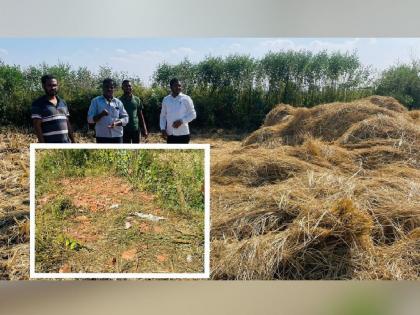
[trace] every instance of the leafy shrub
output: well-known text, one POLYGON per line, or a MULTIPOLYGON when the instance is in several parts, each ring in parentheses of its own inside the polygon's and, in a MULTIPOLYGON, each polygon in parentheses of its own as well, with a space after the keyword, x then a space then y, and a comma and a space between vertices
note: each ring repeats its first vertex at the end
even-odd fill
MULTIPOLYGON (((135 186, 143 190, 156 194, 162 206, 171 209, 187 213, 191 211, 204 211, 203 189, 204 185, 204 152, 200 150, 137 150, 85 149, 68 149, 64 150, 37 150, 36 177, 37 190, 42 191, 53 179, 64 177, 94 175, 121 176, 125 178, 135 186)), ((58 200, 56 213, 60 213, 63 207, 67 205, 65 200, 58 200)))

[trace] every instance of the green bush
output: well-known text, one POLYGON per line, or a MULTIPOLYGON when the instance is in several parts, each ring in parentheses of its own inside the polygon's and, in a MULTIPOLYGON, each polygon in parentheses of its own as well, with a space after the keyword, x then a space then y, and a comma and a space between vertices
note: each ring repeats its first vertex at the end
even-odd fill
MULTIPOLYGON (((196 64, 186 60, 174 65, 162 64, 155 69, 153 87, 144 87, 138 77, 131 78, 134 89, 134 94, 139 96, 144 106, 145 118, 149 129, 153 131, 159 130, 159 117, 162 99, 169 93, 169 80, 174 77, 181 79, 184 86, 184 92, 192 97, 197 111, 197 119, 192 122, 192 129, 203 129, 220 128, 250 131, 257 129, 261 124, 266 114, 278 103, 286 103, 298 106, 310 106, 335 101, 349 101, 373 94, 372 79, 372 71, 361 64, 357 53, 325 52, 314 53, 304 51, 289 51, 271 52, 259 59, 244 55, 233 55, 225 57, 208 57, 196 64)), ((74 68, 68 64, 61 63, 51 66, 44 64, 23 69, 17 66, 10 66, 0 62, 0 124, 31 125, 30 108, 32 101, 43 93, 39 80, 43 74, 50 73, 57 76, 59 83, 59 95, 66 100, 70 111, 72 124, 78 129, 87 130, 86 116, 92 98, 101 94, 101 81, 106 77, 113 77, 118 85, 116 96, 121 95, 120 85, 123 79, 129 78, 126 73, 113 71, 109 66, 101 67, 96 74, 84 67, 74 68)), ((411 99, 399 97, 403 101, 411 99)))
POLYGON ((381 77, 377 80, 376 94, 392 96, 409 108, 420 108, 420 61, 414 61, 410 64, 401 64, 395 65, 383 72, 381 77))
POLYGON ((204 211, 203 187, 204 183, 204 150, 122 150, 100 149, 67 149, 65 150, 43 150, 37 151, 36 174, 36 183, 38 192, 42 191, 55 179, 65 177, 95 175, 120 176, 141 189, 157 195, 161 205, 166 208, 187 213, 191 211, 204 211))

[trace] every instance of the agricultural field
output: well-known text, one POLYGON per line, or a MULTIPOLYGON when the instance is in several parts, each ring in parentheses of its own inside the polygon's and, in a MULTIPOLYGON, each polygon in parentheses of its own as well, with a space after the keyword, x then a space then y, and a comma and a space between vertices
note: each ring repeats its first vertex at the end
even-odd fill
MULTIPOLYGON (((41 272, 46 270, 67 272, 96 271, 98 264, 103 262, 108 272, 201 272, 203 268, 202 254, 203 230, 202 177, 201 156, 193 156, 188 152, 184 152, 188 157, 188 165, 178 165, 186 171, 190 170, 196 181, 200 181, 195 190, 190 189, 194 182, 190 176, 181 177, 181 181, 171 183, 164 177, 160 178, 171 185, 171 189, 163 189, 156 186, 159 182, 154 177, 153 172, 149 174, 149 181, 142 186, 137 182, 119 174, 114 178, 103 176, 101 168, 80 171, 80 167, 62 168, 50 164, 43 166, 51 169, 38 177, 37 193, 41 193, 36 201, 46 208, 45 216, 38 216, 46 223, 54 219, 55 225, 46 224, 47 232, 51 232, 60 223, 66 222, 67 226, 55 234, 55 239, 42 243, 46 237, 40 239, 40 244, 56 255, 61 251, 62 256, 51 265, 38 264, 41 272), (121 242, 126 245, 118 247, 118 257, 109 257, 103 253, 94 255, 97 259, 85 264, 86 269, 77 269, 62 258, 77 255, 81 264, 91 252, 90 242, 103 246, 108 253, 115 248, 97 241, 101 239, 121 242), (113 195, 102 202, 93 199, 87 191, 113 195), (65 193, 59 196, 48 191, 56 184, 66 186, 65 193), (140 217, 135 213, 140 213, 165 219, 154 222, 140 217), (185 186, 188 180, 188 191, 183 196, 185 203, 178 204, 177 199, 185 186), (56 179, 61 169, 67 169, 68 178, 56 179), (131 244, 139 244, 138 239, 148 244, 149 251, 131 244), (107 186, 111 181, 116 188, 111 191, 107 186), (192 166, 197 166, 199 161, 201 166, 194 170, 192 166), (52 171, 56 172, 56 176, 51 176, 52 171), (85 249, 75 249, 84 245, 85 249)), ((29 143, 35 143, 36 139, 28 130, 4 128, 1 131, 1 142, 0 239, 0 279, 29 279, 29 143)), ((93 138, 77 134, 77 142, 94 142, 93 138)), ((160 142, 159 134, 150 136, 150 142, 160 142)), ((167 154, 161 157, 162 161, 169 158, 167 154)), ((133 172, 132 167, 122 171, 133 172)), ((154 169, 158 172, 159 166, 155 165, 154 169)), ((173 176, 171 169, 167 176, 173 176)))
POLYGON ((29 276, 29 174, 29 143, 35 143, 37 138, 30 134, 28 130, 14 129, 1 127, 0 130, 0 279, 27 279, 29 276))
MULTIPOLYGON (((395 98, 374 96, 348 103, 333 103, 304 108, 280 104, 267 115, 261 128, 248 135, 227 134, 220 130, 210 134, 196 135, 192 143, 211 143, 211 279, 355 279, 362 280, 379 279, 414 280, 420 278, 420 169, 419 158, 420 111, 407 111, 395 98)), ((36 140, 24 130, 3 129, 1 133, 0 152, 1 156, 0 273, 2 279, 28 279, 28 143, 36 140)), ((79 142, 87 142, 92 140, 78 135, 79 142)), ((160 141, 157 135, 153 135, 150 142, 160 141)))
POLYGON ((333 103, 307 108, 298 108, 280 104, 267 115, 263 126, 244 139, 239 147, 227 150, 212 161, 212 279, 363 279, 420 279, 420 112, 407 110, 393 98, 374 96, 349 103, 333 103))
POLYGON ((35 258, 35 271, 39 273, 57 272, 96 273, 204 273, 204 150, 153 150, 81 149, 63 150, 37 149, 36 153, 35 258))

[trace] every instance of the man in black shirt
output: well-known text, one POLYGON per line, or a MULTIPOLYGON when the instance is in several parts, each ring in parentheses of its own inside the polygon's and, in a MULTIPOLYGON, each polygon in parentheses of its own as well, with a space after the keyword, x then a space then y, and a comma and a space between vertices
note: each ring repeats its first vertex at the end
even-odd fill
POLYGON ((69 111, 66 102, 57 96, 58 90, 58 83, 56 78, 51 75, 44 75, 41 79, 42 84, 45 94, 33 102, 31 110, 33 123, 36 135, 40 143, 75 143, 75 141, 72 128, 68 118, 69 116, 69 111))

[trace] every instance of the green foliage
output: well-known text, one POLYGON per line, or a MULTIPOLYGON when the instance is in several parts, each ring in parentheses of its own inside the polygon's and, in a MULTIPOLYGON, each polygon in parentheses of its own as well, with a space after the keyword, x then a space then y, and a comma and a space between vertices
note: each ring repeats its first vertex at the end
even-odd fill
POLYGON ((165 88, 157 86, 150 88, 146 88, 140 85, 134 85, 133 90, 134 95, 139 96, 143 105, 143 111, 144 117, 146 121, 147 127, 150 129, 156 129, 160 130, 158 125, 160 113, 162 99, 168 94, 168 90, 165 88))
POLYGON ((37 153, 36 184, 42 186, 50 180, 60 177, 77 176, 84 176, 85 174, 87 164, 93 151, 86 149, 79 149, 77 150, 56 150, 46 151, 37 153))
POLYGON ((204 156, 202 150, 179 150, 176 152, 166 152, 157 150, 151 151, 140 151, 135 160, 135 167, 134 176, 129 178, 133 183, 137 184, 143 189, 157 194, 159 198, 167 207, 187 212, 194 209, 204 210, 203 206, 204 200, 202 192, 202 188, 204 183, 204 156))
POLYGON ((55 237, 54 241, 55 245, 59 247, 60 248, 64 247, 66 249, 78 251, 84 247, 80 242, 62 233, 55 237))
POLYGON ((195 77, 197 72, 196 69, 197 66, 192 64, 189 60, 185 59, 182 62, 176 65, 171 65, 164 63, 158 66, 158 67, 154 74, 154 82, 159 86, 169 89, 169 83, 172 78, 177 78, 182 81, 185 94, 186 93, 190 93, 192 88, 196 81, 195 77))
POLYGON ((382 76, 377 82, 376 94, 386 95, 394 97, 409 108, 420 108, 420 61, 412 61, 412 64, 400 64, 392 66, 390 68, 383 72, 382 76))
POLYGON ((60 245, 61 245, 67 249, 73 250, 77 251, 83 248, 83 245, 79 242, 78 241, 67 236, 63 234, 59 234, 57 238, 56 237, 56 242, 60 245))
MULTIPOLYGON (((159 130, 159 116, 162 98, 169 93, 169 80, 177 76, 183 83, 185 93, 191 95, 197 111, 197 119, 192 122, 192 128, 230 128, 250 131, 259 127, 267 113, 278 103, 286 103, 298 106, 310 106, 333 101, 349 101, 373 94, 371 70, 362 65, 356 53, 327 52, 323 51, 316 53, 305 50, 299 51, 288 51, 270 52, 258 60, 247 55, 232 55, 225 57, 209 56, 196 64, 186 59, 178 64, 172 65, 165 63, 159 65, 154 74, 152 87, 145 88, 138 77, 130 78, 123 72, 114 72, 110 66, 102 66, 96 74, 84 67, 73 68, 68 64, 61 63, 51 66, 43 64, 22 69, 17 66, 10 66, 0 62, 0 88, 3 92, 0 97, 0 122, 21 125, 30 125, 30 105, 35 98, 43 94, 39 78, 46 73, 52 73, 58 77, 60 89, 59 95, 63 97, 69 106, 71 121, 78 129, 87 129, 86 118, 91 99, 102 93, 100 83, 106 77, 113 77, 119 87, 123 79, 129 78, 133 84, 134 94, 139 96, 143 103, 146 122, 150 130, 159 130)), ((384 93, 393 93, 406 104, 416 102, 412 94, 415 87, 410 82, 412 91, 399 93, 394 86, 390 87, 387 81, 379 85, 384 93)), ((121 90, 117 88, 116 95, 122 95, 121 90)))
MULTIPOLYGON (((101 83, 104 78, 109 77, 113 77, 119 86, 123 79, 130 78, 137 86, 141 86, 141 81, 138 77, 131 78, 124 72, 115 72, 108 66, 101 66, 97 74, 92 72, 85 67, 80 67, 74 70, 69 64, 63 63, 50 66, 44 63, 36 66, 31 66, 25 69, 15 66, 6 65, 0 60, 0 97, 0 123, 16 124, 22 126, 27 126, 31 124, 30 113, 32 102, 38 97, 44 94, 40 80, 42 76, 47 73, 55 75, 59 83, 59 95, 68 103, 72 123, 78 128, 87 128, 86 118, 91 99, 102 93, 101 88, 101 83)), ((121 93, 118 89, 116 93, 121 93)))
MULTIPOLYGON (((204 183, 204 150, 121 150, 99 149, 94 150, 80 149, 50 150, 41 150, 37 152, 36 173, 36 186, 38 192, 47 190, 48 183, 53 179, 64 177, 94 175, 119 176, 125 178, 134 185, 145 191, 156 194, 162 207, 187 213, 191 211, 204 211, 203 187, 204 183)), ((70 211, 72 207, 66 199, 58 199, 53 205, 52 212, 59 216, 65 215, 66 211, 70 211)))
POLYGON ((13 66, 5 65, 0 59, 0 123, 19 122, 19 126, 24 121, 30 121, 30 115, 29 108, 32 98, 36 95, 32 90, 28 90, 28 81, 25 76, 25 73, 17 66, 13 66))
POLYGON ((71 200, 67 197, 59 197, 51 204, 50 208, 51 214, 56 218, 63 219, 67 217, 72 215, 75 211, 75 208, 71 200))
POLYGON ((166 87, 171 77, 188 78, 187 89, 194 101, 197 112, 197 120, 193 122, 196 126, 203 127, 238 128, 246 130, 253 130, 259 127, 266 114, 278 103, 284 103, 300 106, 310 106, 333 101, 349 101, 372 94, 370 69, 362 66, 356 53, 343 53, 339 52, 329 53, 323 51, 315 54, 309 51, 289 51, 271 52, 258 60, 246 55, 233 55, 225 57, 207 57, 196 65, 185 61, 177 65, 161 64, 156 71, 154 78, 156 86, 166 87))

